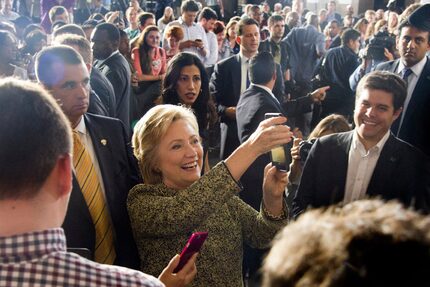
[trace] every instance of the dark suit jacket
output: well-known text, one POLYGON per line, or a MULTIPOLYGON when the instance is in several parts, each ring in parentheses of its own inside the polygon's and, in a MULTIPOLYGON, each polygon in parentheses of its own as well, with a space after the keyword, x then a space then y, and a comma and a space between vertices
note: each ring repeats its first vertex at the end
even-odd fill
MULTIPOLYGON (((259 124, 264 118, 265 113, 280 113, 286 116, 285 112, 278 101, 273 98, 268 92, 261 88, 253 85, 251 85, 242 95, 239 100, 237 107, 236 114, 238 134, 241 143, 247 140, 252 133, 256 130, 259 124)), ((262 197, 262 186, 264 175, 264 168, 270 161, 270 157, 268 153, 257 158, 244 174, 241 179, 244 188, 240 195, 243 200, 257 210, 259 210, 262 197)))
MULTIPOLYGON (((391 134, 382 150, 367 189, 367 196, 379 196, 386 200, 396 199, 408 206, 413 206, 426 212, 429 212, 429 166, 428 159, 418 150, 412 146, 400 140, 391 134)), ((295 218, 308 207, 318 207, 327 206, 343 201, 347 174, 349 152, 354 131, 325 136, 317 140, 311 149, 304 167, 302 177, 295 197, 293 201, 293 211, 295 218)))
MULTIPOLYGON (((423 151, 428 156, 430 156, 430 77, 430 61, 427 57, 427 61, 413 92, 412 96, 405 113, 403 122, 399 131, 398 128, 401 117, 400 117, 393 123, 392 128, 393 133, 397 135, 401 139, 409 143, 423 151)), ((376 70, 383 70, 395 73, 397 72, 400 59, 380 64, 376 68, 376 70)))
MULTIPOLYGON (((285 73, 288 68, 289 70, 289 60, 287 44, 287 43, 282 41, 278 44, 280 45, 281 61, 280 63, 282 72, 285 73)), ((274 51, 276 51, 277 47, 275 43, 271 41, 270 42, 270 38, 261 42, 259 47, 259 51, 266 51, 270 53, 274 56, 274 51)))
POLYGON ((89 106, 87 112, 90 113, 103 116, 109 116, 108 112, 105 106, 102 102, 99 96, 93 91, 95 90, 91 90, 90 93, 89 106))
MULTIPOLYGON (((240 97, 241 77, 241 65, 239 54, 230 57, 216 64, 211 78, 210 85, 211 91, 216 101, 218 108, 218 112, 220 117, 221 127, 220 159, 226 159, 239 145, 239 140, 237 136, 237 125, 235 119, 230 119, 225 116, 225 111, 227 107, 236 107, 240 97)), ((277 80, 273 92, 276 97, 282 102, 284 95, 284 86, 282 74, 280 66, 277 64, 277 80)))
MULTIPOLYGON (((139 265, 139 260, 129 221, 126 205, 126 200, 130 189, 139 182, 137 173, 136 162, 131 152, 131 148, 123 125, 119 120, 85 113, 84 118, 86 127, 91 137, 94 146, 94 150, 99 164, 103 180, 107 202, 115 231, 115 245, 117 257, 115 264, 138 269, 139 265), (104 145, 101 140, 106 140, 104 145)), ((94 253, 95 237, 95 229, 86 203, 76 178, 73 176, 73 187, 65 220, 63 226, 66 236, 68 247, 77 248, 87 248, 94 253)))
POLYGON ((106 60, 99 65, 100 61, 95 61, 95 67, 99 69, 107 78, 113 86, 115 94, 115 99, 116 107, 115 111, 116 117, 122 121, 125 125, 128 133, 130 132, 130 109, 131 77, 131 73, 129 65, 127 61, 120 53, 116 53, 116 54, 106 60))
POLYGON ((109 117, 115 117, 115 111, 116 107, 115 102, 115 92, 113 87, 109 80, 96 68, 91 69, 90 82, 91 87, 94 91, 99 97, 107 111, 109 117))

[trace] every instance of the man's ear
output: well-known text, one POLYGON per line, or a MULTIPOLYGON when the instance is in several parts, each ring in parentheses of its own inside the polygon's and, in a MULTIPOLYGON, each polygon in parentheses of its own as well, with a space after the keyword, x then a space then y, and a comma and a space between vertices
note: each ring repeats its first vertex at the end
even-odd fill
POLYGON ((72 189, 72 157, 69 153, 62 155, 57 159, 55 170, 56 169, 58 197, 68 196, 72 189))
POLYGON ((393 120, 393 122, 400 116, 403 110, 403 107, 400 107, 400 108, 394 111, 393 120))

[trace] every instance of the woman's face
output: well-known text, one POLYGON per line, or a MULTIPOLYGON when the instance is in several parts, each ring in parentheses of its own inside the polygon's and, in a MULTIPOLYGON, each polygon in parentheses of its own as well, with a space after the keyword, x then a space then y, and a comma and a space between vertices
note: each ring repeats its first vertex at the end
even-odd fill
POLYGON ((146 39, 146 44, 151 47, 154 48, 156 48, 160 46, 160 37, 161 37, 159 32, 157 31, 150 31, 147 36, 146 39))
POLYGON ((223 32, 219 32, 221 33, 216 34, 217 40, 219 46, 221 45, 224 39, 224 37, 223 32))
POLYGON ((170 49, 175 50, 178 48, 179 48, 179 40, 175 37, 172 36, 168 38, 168 41, 170 49))
POLYGON ((173 122, 161 140, 157 152, 158 163, 157 167, 161 172, 164 184, 169 187, 180 190, 188 187, 200 178, 202 165, 203 151, 200 141, 199 133, 193 129, 192 125, 182 118, 173 122))
POLYGON ((137 13, 135 9, 134 9, 130 10, 130 11, 127 16, 127 19, 129 23, 136 23, 137 21, 137 13))
POLYGON ((177 93, 179 97, 180 102, 185 105, 190 107, 194 103, 199 95, 201 87, 201 76, 199 68, 195 65, 189 65, 191 66, 186 66, 182 68, 180 74, 176 87, 177 93))
POLYGON ((173 13, 173 9, 170 7, 166 7, 164 11, 164 16, 167 18, 171 17, 173 13))
POLYGON ((230 39, 235 39, 237 38, 236 29, 236 24, 233 25, 229 28, 228 33, 230 39))

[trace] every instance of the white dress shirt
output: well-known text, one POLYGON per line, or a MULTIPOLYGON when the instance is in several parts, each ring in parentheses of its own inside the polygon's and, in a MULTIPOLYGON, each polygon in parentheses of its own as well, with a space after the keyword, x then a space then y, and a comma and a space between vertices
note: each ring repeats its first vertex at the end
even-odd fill
POLYGON ((349 152, 349 156, 345 191, 343 203, 345 204, 357 200, 365 198, 368 186, 381 152, 390 134, 389 130, 376 145, 367 151, 364 146, 360 141, 356 129, 353 134, 353 138, 349 152))
POLYGON ((241 51, 239 54, 240 55, 241 67, 241 83, 240 94, 242 94, 247 88, 247 84, 249 65, 249 61, 250 59, 243 55, 241 51))
POLYGON ((205 56, 204 65, 207 67, 213 66, 217 63, 218 59, 218 44, 216 35, 211 31, 210 31, 206 33, 208 44, 209 54, 205 56))

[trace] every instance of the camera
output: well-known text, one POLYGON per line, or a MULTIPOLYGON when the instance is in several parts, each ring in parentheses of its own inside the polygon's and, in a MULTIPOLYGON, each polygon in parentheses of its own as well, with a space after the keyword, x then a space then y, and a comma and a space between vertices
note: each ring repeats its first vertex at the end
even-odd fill
POLYGON ((385 59, 384 50, 385 48, 391 52, 389 53, 394 53, 395 41, 395 37, 389 33, 388 33, 387 29, 382 29, 373 37, 370 39, 365 57, 368 58, 380 61, 384 61, 385 59))
POLYGON ((306 160, 312 147, 316 140, 317 139, 312 139, 310 140, 304 140, 299 143, 299 149, 300 161, 304 164, 306 160))

